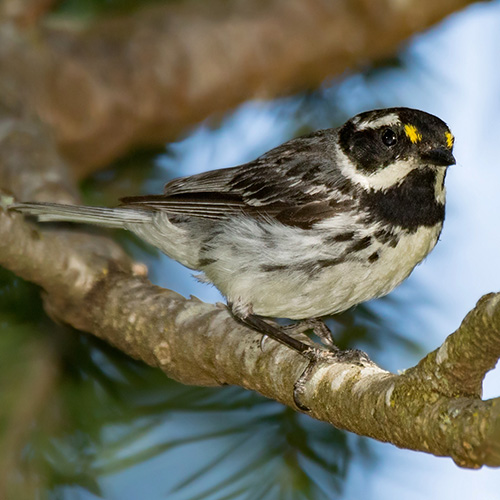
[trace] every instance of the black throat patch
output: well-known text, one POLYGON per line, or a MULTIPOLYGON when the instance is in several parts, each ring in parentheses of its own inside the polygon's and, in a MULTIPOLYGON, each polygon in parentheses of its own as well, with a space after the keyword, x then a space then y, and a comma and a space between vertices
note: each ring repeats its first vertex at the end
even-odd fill
POLYGON ((380 221, 399 226, 412 232, 416 231, 421 226, 433 226, 444 221, 445 213, 445 205, 437 201, 435 196, 436 172, 430 168, 414 169, 407 176, 403 182, 386 190, 371 190, 361 195, 360 207, 366 209, 370 222, 380 221))

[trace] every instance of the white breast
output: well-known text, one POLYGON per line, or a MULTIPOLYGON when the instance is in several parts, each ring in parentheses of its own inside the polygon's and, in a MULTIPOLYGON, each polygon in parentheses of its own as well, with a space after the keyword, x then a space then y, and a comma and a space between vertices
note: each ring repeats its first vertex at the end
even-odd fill
POLYGON ((211 247, 206 255, 200 254, 200 249, 207 246, 206 234, 197 235, 169 222, 167 216, 159 212, 154 220, 154 224, 129 224, 128 228, 173 258, 193 269, 202 268, 208 281, 212 282, 231 302, 238 303, 259 315, 295 319, 318 317, 343 311, 354 305, 386 294, 402 282, 432 249, 436 243, 441 229, 441 224, 431 227, 422 227, 413 233, 400 231, 398 245, 392 247, 373 238, 368 248, 345 255, 349 242, 325 244, 325 236, 356 230, 359 239, 368 234, 366 226, 356 225, 356 213, 346 213, 312 230, 305 230, 270 221, 266 222, 244 217, 234 219, 219 227, 210 242, 211 247), (198 266, 200 257, 206 257, 210 263, 205 266, 198 266), (367 259, 377 252, 380 257, 372 263, 367 259), (329 261, 331 265, 313 266, 320 261, 329 261))
POLYGON ((234 255, 227 247, 217 263, 206 270, 207 277, 226 295, 229 301, 246 305, 257 315, 298 319, 323 316, 343 311, 354 305, 386 294, 399 285, 435 246, 441 229, 441 224, 432 227, 422 227, 412 234, 401 234, 396 248, 384 245, 376 240, 365 250, 353 254, 353 259, 336 265, 327 266, 316 271, 302 271, 294 265, 306 256, 312 261, 325 257, 325 251, 319 235, 310 231, 307 238, 296 233, 297 228, 284 228, 289 231, 288 238, 281 238, 280 248, 272 248, 272 256, 279 256, 279 263, 274 259, 276 270, 264 272, 261 263, 268 262, 265 243, 255 246, 259 239, 256 227, 251 239, 243 243, 233 231, 232 236, 233 249, 240 248, 234 255), (379 257, 377 261, 369 262, 368 257, 378 251, 379 257))

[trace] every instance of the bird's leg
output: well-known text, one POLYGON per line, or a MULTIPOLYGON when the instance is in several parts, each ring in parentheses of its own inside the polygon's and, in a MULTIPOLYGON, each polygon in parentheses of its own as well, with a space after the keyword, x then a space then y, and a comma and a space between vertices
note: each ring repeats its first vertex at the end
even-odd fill
POLYGON ((336 345, 331 331, 325 323, 320 318, 309 318, 294 324, 283 327, 287 334, 293 335, 307 332, 308 331, 312 331, 322 342, 325 345, 332 351, 338 351, 338 347, 336 345))
POLYGON ((243 316, 238 316, 233 313, 233 315, 239 322, 264 335, 264 339, 269 337, 301 354, 308 360, 307 366, 301 375, 294 384, 293 395, 293 399, 296 407, 305 412, 309 411, 309 407, 300 402, 305 391, 306 384, 312 370, 320 356, 320 350, 304 343, 290 336, 284 332, 282 327, 275 326, 268 323, 258 316, 253 314, 243 316))
MULTIPOLYGON (((301 399, 305 391, 306 384, 313 369, 317 362, 324 362, 332 359, 336 354, 332 351, 314 347, 307 344, 285 333, 286 327, 275 326, 266 322, 260 317, 252 313, 250 307, 242 307, 238 304, 228 304, 229 310, 235 319, 246 326, 264 335, 269 337, 301 354, 310 362, 294 385, 293 398, 297 407, 303 411, 309 411, 308 407, 301 403, 301 399)), ((303 330, 312 329, 310 326, 303 330)))
POLYGON ((342 351, 333 343, 330 330, 323 322, 317 319, 306 320, 293 325, 281 327, 268 323, 260 316, 253 314, 251 307, 228 303, 228 308, 235 319, 246 326, 264 335, 273 339, 299 353, 309 361, 303 372, 294 384, 293 397, 295 405, 301 410, 306 412, 310 409, 301 402, 306 389, 307 383, 317 364, 336 361, 354 363, 362 365, 370 361, 366 353, 355 349, 342 351), (324 349, 309 345, 289 335, 287 330, 296 334, 311 330, 328 344, 329 349, 324 349))
POLYGON ((244 315, 237 312, 230 305, 230 309, 233 317, 243 324, 258 332, 267 336, 299 353, 308 359, 312 359, 312 353, 317 349, 287 334, 284 330, 285 328, 268 323, 260 317, 254 314, 248 313, 244 315))

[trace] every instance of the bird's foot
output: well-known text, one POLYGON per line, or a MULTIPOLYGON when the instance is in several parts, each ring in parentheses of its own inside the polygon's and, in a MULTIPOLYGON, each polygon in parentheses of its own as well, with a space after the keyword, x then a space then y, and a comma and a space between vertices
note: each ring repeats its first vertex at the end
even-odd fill
POLYGON ((249 310, 242 311, 229 305, 233 316, 241 323, 264 335, 263 339, 269 337, 299 353, 309 362, 294 385, 293 398, 296 405, 302 411, 309 411, 308 407, 301 402, 305 393, 306 386, 314 370, 318 364, 337 362, 354 363, 361 365, 370 360, 364 352, 357 350, 351 350, 341 351, 333 342, 330 330, 323 322, 317 319, 306 320, 289 327, 284 327, 269 323, 249 310), (296 336, 310 329, 326 343, 327 349, 300 341, 296 336))
POLYGON ((310 379, 312 374, 319 364, 330 363, 348 363, 362 366, 371 361, 367 354, 363 351, 356 349, 341 350, 334 346, 336 350, 330 349, 320 349, 312 347, 302 355, 310 361, 294 385, 293 397, 295 405, 301 410, 308 413, 311 409, 301 402, 306 391, 307 384, 310 379))
POLYGON ((338 351, 338 347, 336 345, 331 331, 327 325, 320 318, 308 318, 300 321, 294 324, 282 327, 288 335, 303 334, 311 330, 321 341, 325 345, 331 350, 338 351))

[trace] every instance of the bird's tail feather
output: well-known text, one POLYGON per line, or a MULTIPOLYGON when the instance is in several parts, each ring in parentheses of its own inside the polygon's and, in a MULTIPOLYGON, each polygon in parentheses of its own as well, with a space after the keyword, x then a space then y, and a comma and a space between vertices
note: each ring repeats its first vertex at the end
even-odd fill
POLYGON ((146 210, 123 208, 112 208, 70 205, 53 203, 31 202, 25 203, 15 203, 9 206, 9 210, 13 210, 28 215, 36 217, 40 221, 60 221, 85 223, 113 228, 122 228, 129 223, 141 223, 150 222, 152 214, 146 210))

